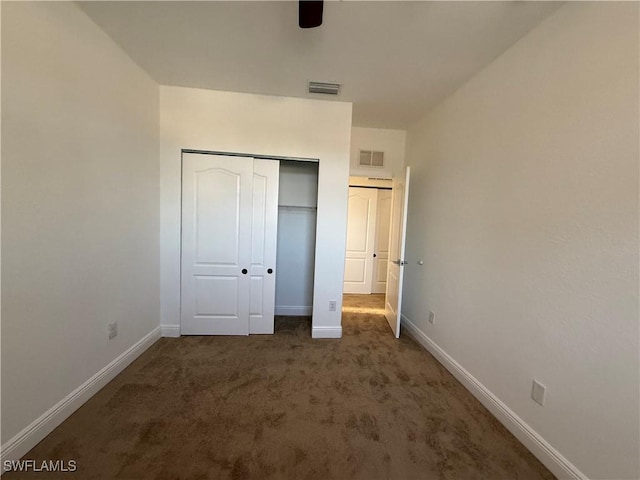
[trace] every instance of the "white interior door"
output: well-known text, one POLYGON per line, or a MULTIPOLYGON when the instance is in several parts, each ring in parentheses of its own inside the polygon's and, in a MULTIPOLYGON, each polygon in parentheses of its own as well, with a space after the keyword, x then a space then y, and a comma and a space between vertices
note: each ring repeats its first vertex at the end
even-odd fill
POLYGON ((369 188, 349 187, 347 239, 344 284, 344 293, 370 294, 372 290, 373 258, 374 250, 377 201, 377 189, 369 188))
POLYGON ((386 293, 387 264, 389 257, 389 241, 392 191, 389 189, 378 189, 377 208, 376 235, 374 258, 372 293, 386 293))
POLYGON ((250 297, 249 334, 270 334, 274 333, 275 281, 278 205, 279 175, 279 162, 272 160, 254 159, 253 169, 252 236, 251 265, 250 272, 251 278, 250 297))
POLYGON ((277 212, 278 162, 241 157, 199 154, 183 154, 182 206, 181 311, 181 333, 199 335, 246 335, 250 333, 271 333, 273 329, 273 312, 275 297, 275 251, 277 212))
POLYGON ((385 303, 385 316, 396 338, 400 336, 400 329, 403 277, 405 261, 405 250, 406 230, 407 210, 410 174, 410 168, 406 167, 404 175, 400 177, 394 177, 392 187, 390 244, 385 303))

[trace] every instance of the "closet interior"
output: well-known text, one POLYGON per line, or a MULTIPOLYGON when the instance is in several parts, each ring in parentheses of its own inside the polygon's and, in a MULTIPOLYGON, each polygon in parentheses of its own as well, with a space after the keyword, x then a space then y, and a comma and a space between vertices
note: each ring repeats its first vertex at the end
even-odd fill
POLYGON ((312 315, 314 278, 318 176, 318 163, 312 162, 281 160, 279 171, 278 218, 277 233, 275 315, 308 316, 312 315))

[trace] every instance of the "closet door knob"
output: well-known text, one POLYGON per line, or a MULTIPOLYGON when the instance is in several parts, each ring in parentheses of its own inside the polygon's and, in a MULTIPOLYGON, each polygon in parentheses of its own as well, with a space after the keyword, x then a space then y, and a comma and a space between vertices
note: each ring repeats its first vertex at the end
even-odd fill
POLYGON ((245 268, 243 269, 242 270, 242 274, 245 274, 245 276, 248 272, 249 271, 245 268))
POLYGON ((375 252, 373 255, 373 258, 376 258, 377 256, 377 255, 375 252))
POLYGON ((271 268, 270 267, 267 271, 268 274, 272 274, 273 273, 273 269, 271 268))

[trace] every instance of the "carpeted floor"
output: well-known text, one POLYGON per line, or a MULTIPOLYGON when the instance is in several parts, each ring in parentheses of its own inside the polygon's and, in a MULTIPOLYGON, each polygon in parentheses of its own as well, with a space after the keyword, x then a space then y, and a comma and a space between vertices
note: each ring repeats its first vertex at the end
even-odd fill
POLYGON ((74 473, 7 473, 2 480, 29 478, 134 479, 407 479, 481 479, 485 480, 548 479, 555 478, 473 398, 458 382, 425 351, 405 335, 396 341, 382 316, 382 296, 345 296, 343 315, 344 338, 337 340, 311 340, 309 318, 277 317, 275 335, 242 337, 185 337, 160 340, 30 452, 25 459, 76 459, 78 470, 74 473))

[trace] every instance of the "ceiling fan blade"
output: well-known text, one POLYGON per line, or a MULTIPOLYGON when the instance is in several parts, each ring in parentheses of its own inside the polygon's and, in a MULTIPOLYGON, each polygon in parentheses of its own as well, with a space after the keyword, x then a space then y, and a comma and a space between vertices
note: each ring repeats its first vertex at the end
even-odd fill
POLYGON ((322 24, 323 8, 323 0, 299 0, 299 28, 312 28, 320 26, 322 24))

